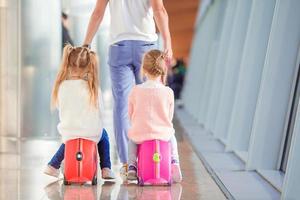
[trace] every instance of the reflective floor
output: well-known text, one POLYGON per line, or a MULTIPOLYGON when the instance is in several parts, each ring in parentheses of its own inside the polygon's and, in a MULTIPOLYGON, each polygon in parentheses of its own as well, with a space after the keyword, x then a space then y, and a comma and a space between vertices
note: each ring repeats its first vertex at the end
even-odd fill
MULTIPOLYGON (((77 185, 67 186, 62 185, 62 178, 57 179, 44 175, 42 171, 48 161, 60 144, 59 138, 27 138, 19 140, 12 138, 0 138, 0 199, 3 200, 12 200, 16 199, 29 200, 35 200, 48 199, 53 200, 64 199, 93 200, 106 199, 113 200, 118 199, 122 200, 137 199, 161 200, 176 199, 206 199, 210 200, 226 199, 223 194, 205 169, 203 165, 192 149, 190 143, 186 140, 183 131, 175 118, 176 136, 178 141, 181 164, 183 175, 183 182, 180 184, 174 184, 170 187, 165 186, 161 187, 153 187, 147 186, 143 187, 139 187, 134 183, 123 183, 119 175, 115 181, 104 181, 98 176, 99 181, 97 186, 90 186, 86 185, 80 186, 77 185)), ((112 128, 111 111, 107 109, 105 125, 109 131, 111 143, 111 152, 113 165, 113 169, 117 175, 120 167, 115 150, 115 144, 112 134, 112 128)))

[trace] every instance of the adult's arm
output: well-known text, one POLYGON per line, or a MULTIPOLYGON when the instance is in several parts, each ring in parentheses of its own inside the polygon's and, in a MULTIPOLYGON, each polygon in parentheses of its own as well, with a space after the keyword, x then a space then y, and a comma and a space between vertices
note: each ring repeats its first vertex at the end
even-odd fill
POLYGON ((97 0, 96 5, 90 18, 84 42, 84 45, 88 45, 91 44, 92 40, 98 29, 100 24, 101 24, 105 11, 106 7, 108 3, 108 0, 97 0))
POLYGON ((172 58, 173 54, 171 41, 171 37, 169 29, 169 21, 167 12, 163 4, 163 0, 150 0, 151 5, 153 10, 154 16, 155 21, 158 28, 162 36, 164 43, 164 52, 168 60, 169 60, 172 58))

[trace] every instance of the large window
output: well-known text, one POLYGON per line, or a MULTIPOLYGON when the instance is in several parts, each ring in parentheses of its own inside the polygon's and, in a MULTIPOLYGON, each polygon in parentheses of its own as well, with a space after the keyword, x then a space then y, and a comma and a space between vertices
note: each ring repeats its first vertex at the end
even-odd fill
POLYGON ((281 170, 284 172, 286 171, 287 164, 292 137, 295 123, 296 116, 298 105, 300 93, 300 65, 298 64, 299 67, 298 67, 295 80, 295 85, 291 94, 292 101, 289 116, 287 120, 288 120, 287 132, 286 134, 283 152, 280 169, 281 170))

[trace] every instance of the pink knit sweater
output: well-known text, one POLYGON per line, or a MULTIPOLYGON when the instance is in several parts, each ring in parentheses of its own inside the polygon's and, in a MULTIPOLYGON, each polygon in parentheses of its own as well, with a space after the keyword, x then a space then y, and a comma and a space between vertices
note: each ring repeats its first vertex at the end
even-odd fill
POLYGON ((169 88, 158 82, 149 80, 144 83, 140 85, 134 86, 129 96, 129 105, 128 109, 131 125, 128 131, 128 138, 137 143, 141 143, 147 140, 158 139, 168 141, 175 132, 173 127, 172 120, 174 112, 174 96, 173 91, 169 88))

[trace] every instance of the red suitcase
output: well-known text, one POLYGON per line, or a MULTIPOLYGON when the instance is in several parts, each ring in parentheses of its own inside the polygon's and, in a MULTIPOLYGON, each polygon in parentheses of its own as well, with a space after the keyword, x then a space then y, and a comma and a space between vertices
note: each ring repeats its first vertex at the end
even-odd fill
POLYGON ((76 183, 83 184, 89 182, 93 185, 97 185, 97 165, 98 161, 97 150, 97 146, 95 142, 85 139, 80 138, 67 141, 65 145, 65 157, 64 180, 64 184, 67 185, 72 183, 76 183))

